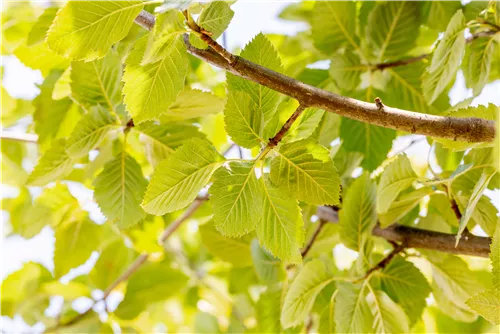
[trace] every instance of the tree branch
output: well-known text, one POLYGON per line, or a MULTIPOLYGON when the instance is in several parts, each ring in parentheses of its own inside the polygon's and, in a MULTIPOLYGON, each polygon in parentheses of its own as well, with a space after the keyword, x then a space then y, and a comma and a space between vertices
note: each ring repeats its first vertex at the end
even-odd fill
POLYGON ((294 112, 283 125, 281 129, 278 131, 274 137, 269 139, 269 143, 268 146, 273 147, 277 146, 284 136, 288 131, 296 120, 302 113, 305 109, 306 107, 301 104, 301 105, 298 106, 294 112))
POLYGON ((362 281, 368 278, 375 271, 384 269, 392 260, 393 258, 407 247, 406 242, 402 242, 401 244, 394 243, 393 246, 394 247, 392 251, 383 259, 373 267, 368 270, 363 277, 362 277, 354 282, 356 283, 362 281))
MULTIPOLYGON (((393 224, 387 228, 383 229, 378 225, 373 229, 372 234, 383 238, 389 241, 394 242, 406 243, 406 248, 415 248, 426 249, 455 254, 468 255, 482 257, 488 257, 490 252, 491 237, 481 237, 475 236, 469 233, 465 234, 463 240, 455 248, 456 239, 456 235, 438 232, 409 227, 397 224, 393 224)), ((332 222, 338 222, 338 214, 328 207, 318 207, 317 216, 322 219, 332 222)))
POLYGON ((318 223, 318 225, 311 238, 308 242, 307 244, 301 252, 302 259, 303 257, 304 259, 312 247, 314 243, 321 231, 325 224, 329 223, 321 218, 318 223))
MULTIPOLYGON (((314 87, 236 56, 232 64, 212 49, 202 50, 196 48, 191 45, 186 34, 185 39, 188 52, 193 55, 215 66, 241 77, 268 87, 298 100, 301 104, 322 109, 346 117, 363 122, 402 131, 436 137, 468 142, 490 142, 494 140, 495 134, 495 126, 494 121, 471 117, 467 118, 459 118, 431 115, 384 106, 383 110, 379 110, 375 104, 337 95, 331 92, 314 87)), ((149 29, 153 28, 155 22, 151 15, 143 11, 136 20, 138 24, 149 29)))

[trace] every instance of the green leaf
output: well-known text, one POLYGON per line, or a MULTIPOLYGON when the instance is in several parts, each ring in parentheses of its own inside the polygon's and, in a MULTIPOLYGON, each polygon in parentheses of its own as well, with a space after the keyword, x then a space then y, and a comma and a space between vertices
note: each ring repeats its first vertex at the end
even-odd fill
POLYGON ((291 263, 298 264, 302 262, 302 258, 300 248, 304 241, 304 224, 301 213, 301 210, 296 200, 272 185, 268 180, 263 179, 261 183, 263 196, 262 211, 262 218, 257 228, 257 235, 262 246, 272 254, 286 263, 291 263))
POLYGON ((224 237, 215 229, 212 222, 209 222, 199 227, 202 242, 209 251, 210 253, 226 262, 230 263, 236 267, 246 267, 252 265, 253 261, 252 260, 250 245, 250 241, 246 237, 237 239, 224 237))
POLYGON ((115 240, 106 246, 101 253, 98 260, 89 274, 89 278, 93 285, 100 290, 105 291, 119 276, 123 274, 133 259, 134 252, 125 246, 122 240, 115 240))
POLYGON ((31 46, 38 43, 43 42, 45 39, 46 34, 50 27, 59 9, 58 7, 49 7, 39 16, 28 35, 26 42, 26 46, 31 46))
POLYGON ((110 112, 115 110, 115 108, 121 101, 121 85, 122 69, 121 60, 118 54, 110 50, 104 58, 88 62, 80 61, 72 63, 70 74, 72 97, 84 106, 89 107, 100 104, 106 107, 110 112))
POLYGON ((191 119, 205 116, 210 114, 214 114, 223 111, 224 107, 224 100, 221 98, 210 93, 195 89, 189 89, 187 88, 180 92, 175 101, 168 109, 167 111, 160 116, 161 123, 172 122, 191 119))
POLYGON ((304 266, 292 283, 285 298, 281 316, 281 322, 284 328, 287 328, 301 324, 305 319, 311 310, 315 300, 320 291, 333 280, 325 265, 321 260, 315 259, 305 264, 304 266))
MULTIPOLYGON (((229 91, 243 91, 250 95, 254 104, 264 116, 264 125, 272 119, 275 114, 276 109, 279 103, 280 97, 276 91, 264 86, 236 76, 232 74, 227 74, 227 85, 229 91)), ((240 57, 277 72, 283 72, 281 61, 276 50, 269 40, 261 33, 249 42, 242 51, 240 57)), ((264 133, 265 137, 274 135, 274 133, 268 134, 264 133)))
POLYGON ((270 177, 273 184, 278 187, 282 187, 302 201, 312 204, 319 205, 336 205, 339 203, 340 181, 337 171, 329 155, 328 150, 322 146, 318 145, 314 140, 306 139, 283 145, 279 147, 278 155, 271 162, 271 172, 270 177))
POLYGON ((376 184, 370 178, 369 174, 365 172, 351 184, 346 196, 343 201, 343 206, 339 216, 340 232, 341 239, 344 245, 354 250, 359 252, 362 246, 362 241, 365 235, 369 235, 377 222, 377 216, 375 208, 376 198, 376 184))
POLYGON ((439 262, 431 259, 433 278, 432 284, 433 294, 440 309, 453 318, 459 321, 466 321, 470 322, 477 318, 465 303, 470 297, 482 291, 484 287, 476 273, 470 270, 465 261, 455 256, 448 256, 439 262))
POLYGON ((184 24, 184 17, 180 11, 174 10, 170 10, 164 13, 160 14, 156 17, 155 24, 152 31, 148 36, 148 40, 141 63, 143 65, 159 61, 168 56, 176 49, 175 44, 182 39, 182 35, 187 32, 187 30, 184 24))
POLYGON ((131 114, 136 124, 149 120, 158 120, 161 115, 167 112, 169 107, 176 99, 181 90, 184 88, 184 83, 187 73, 187 69, 188 61, 185 44, 181 39, 176 39, 171 46, 171 52, 160 60, 143 66, 141 64, 144 52, 148 41, 146 35, 140 39, 137 40, 131 53, 127 59, 123 77, 124 85, 123 89, 124 101, 127 107, 127 111, 131 114))
POLYGON ((479 38, 471 42, 469 46, 469 51, 466 55, 464 63, 464 75, 466 79, 467 86, 473 89, 474 96, 480 94, 483 88, 488 82, 493 54, 495 46, 499 42, 495 42, 495 37, 493 36, 489 38, 479 38))
POLYGON ((427 25, 431 28, 436 29, 440 31, 444 31, 455 13, 462 7, 461 1, 428 1, 423 3, 423 12, 425 17, 427 17, 427 25))
POLYGON ((493 287, 498 290, 500 290, 500 225, 498 225, 493 236, 491 245, 490 249, 491 249, 490 257, 492 265, 493 283, 493 287))
POLYGON ((262 112, 247 93, 239 91, 229 91, 228 98, 224 111, 226 130, 233 142, 243 147, 251 149, 261 143, 265 143, 265 141, 260 135, 262 131, 263 121, 263 116, 262 112))
MULTIPOLYGON (((234 15, 234 11, 230 7, 230 3, 223 1, 212 1, 202 11, 196 23, 203 29, 211 33, 212 39, 216 40, 226 30, 234 15)), ((194 34, 191 34, 190 41, 195 47, 204 49, 208 47, 201 39, 194 34)))
POLYGON ((338 283, 338 291, 335 302, 335 319, 337 332, 342 333, 368 333, 373 331, 372 325, 374 321, 369 305, 366 299, 366 294, 364 286, 347 283, 338 283))
POLYGON ((410 321, 410 325, 413 325, 420 317, 426 305, 426 299, 430 292, 430 287, 426 279, 417 267, 412 263, 403 259, 402 257, 397 256, 381 271, 376 273, 376 277, 380 277, 381 286, 390 298, 403 308, 410 321))
POLYGON ((412 191, 403 195, 393 202, 387 212, 379 215, 378 219, 382 228, 385 228, 393 223, 397 222, 397 220, 402 218, 414 208, 415 208, 424 197, 433 193, 435 191, 430 187, 424 187, 413 191, 412 191))
POLYGON ((96 251, 100 241, 101 228, 87 218, 76 221, 71 221, 61 225, 56 228, 55 235, 54 266, 54 274, 58 278, 68 273, 70 269, 78 267, 87 261, 93 251, 96 251))
POLYGON ((146 154, 153 166, 157 166, 162 161, 177 148, 181 146, 185 141, 191 138, 198 138, 202 139, 206 137, 196 126, 189 124, 182 123, 162 124, 158 125, 153 122, 145 122, 133 128, 134 131, 140 132, 144 139, 146 154))
POLYGON ((361 166, 371 171, 377 168, 386 158, 392 146, 392 142, 396 137, 396 131, 368 124, 369 123, 360 122, 346 118, 342 118, 340 129, 340 137, 343 143, 343 147, 349 152, 360 152, 364 157, 361 166))
POLYGON ((268 289, 267 291, 260 295, 256 308, 257 312, 257 316, 258 328, 259 333, 268 333, 273 334, 281 332, 281 327, 280 320, 282 292, 281 289, 273 289, 275 290, 268 289))
POLYGON ((90 61, 95 59, 104 57, 112 45, 125 37, 128 33, 133 24, 133 22, 143 8, 144 3, 139 1, 103 1, 81 2, 76 1, 74 2, 68 2, 58 13, 47 35, 47 41, 52 50, 65 57, 80 60, 90 61))
POLYGON ((53 281, 51 282, 47 282, 42 285, 42 291, 52 296, 61 296, 68 300, 73 300, 82 297, 91 297, 91 289, 86 285, 82 283, 76 282, 69 282, 65 284, 58 281, 53 281))
POLYGON ((464 212, 463 213, 460 220, 459 229, 457 233, 456 240, 457 246, 461 236, 461 235, 468 223, 471 218, 474 211, 487 186, 488 186, 489 182, 496 173, 496 171, 492 168, 485 168, 482 173, 480 178, 474 187, 464 212))
POLYGON ((286 274, 285 269, 282 262, 278 259, 274 257, 263 249, 261 247, 257 239, 252 240, 251 248, 252 258, 254 263, 255 271, 259 280, 265 284, 271 285, 281 281, 285 278, 286 274))
POLYGON ((115 221, 118 227, 123 229, 131 227, 145 217, 145 213, 140 204, 147 186, 147 182, 144 178, 141 167, 134 158, 123 151, 112 160, 105 165, 103 170, 97 177, 94 182, 95 191, 94 196, 96 201, 104 215, 110 220, 115 221))
POLYGON ((67 68, 66 68, 62 75, 58 78, 54 85, 52 93, 52 99, 55 100, 60 100, 70 96, 71 94, 71 66, 67 68))
POLYGON ((31 46, 27 46, 23 44, 17 47, 14 51, 14 55, 26 66, 32 69, 41 71, 44 76, 48 76, 51 70, 57 69, 62 70, 69 66, 70 62, 69 60, 57 54, 50 49, 45 42, 43 43, 39 43, 31 46))
POLYGON ((474 311, 495 325, 500 325, 500 291, 495 289, 491 290, 487 290, 475 295, 467 300, 466 304, 474 311))
POLYGON ((196 138, 185 141, 184 145, 178 148, 156 167, 141 205, 146 212, 157 215, 161 215, 181 209, 185 207, 195 199, 199 192, 208 182, 210 178, 217 168, 219 168, 224 161, 224 157, 220 155, 208 141, 196 138))
POLYGON ((460 9, 452 18, 443 37, 438 43, 434 51, 430 64, 427 68, 423 78, 422 86, 425 97, 429 103, 434 102, 445 89, 452 79, 454 79, 459 66, 462 59, 465 46, 464 30, 466 26, 465 17, 460 9))
POLYGON ((259 185, 254 171, 255 165, 255 161, 250 162, 231 162, 229 165, 230 170, 225 168, 219 168, 214 175, 214 181, 209 190, 211 197, 210 201, 212 205, 214 216, 214 223, 217 230, 225 236, 234 237, 239 237, 254 230, 257 226, 262 216, 262 190, 259 185))
POLYGON ((329 73, 339 88, 347 92, 355 90, 361 82, 361 74, 370 68, 366 65, 361 64, 359 57, 353 52, 348 50, 343 54, 334 54, 331 59, 331 64, 329 73))
POLYGON ((43 186, 51 182, 60 180, 67 176, 72 170, 74 162, 72 158, 66 152, 67 143, 65 139, 59 139, 52 142, 52 146, 39 160, 34 169, 28 177, 27 184, 33 186, 43 186))
POLYGON ((127 285, 127 289, 123 300, 115 311, 115 315, 124 320, 132 320, 148 307, 150 304, 167 299, 176 294, 186 285, 188 278, 183 272, 172 268, 168 265, 164 263, 148 263, 137 270, 131 277, 127 285))
POLYGON ((420 18, 420 5, 418 2, 396 1, 392 1, 385 3, 378 3, 370 13, 366 30, 367 40, 379 62, 388 59, 398 59, 413 48, 419 34, 420 18))
POLYGON ((116 121, 107 110, 100 106, 98 106, 83 116, 76 126, 67 142, 67 148, 66 150, 69 156, 76 158, 85 155, 99 144, 104 139, 108 132, 119 127, 116 121))
POLYGON ((352 49, 359 49, 356 33, 356 4, 352 2, 335 2, 321 1, 316 3, 311 17, 312 35, 316 48, 328 55, 330 55, 343 46, 347 46, 352 49))
POLYGON ((397 158, 387 165, 384 170, 379 182, 377 192, 377 213, 386 213, 400 192, 411 186, 413 182, 417 179, 417 176, 413 170, 410 160, 403 154, 397 156, 397 158))
POLYGON ((374 319, 373 332, 378 333, 408 333, 410 328, 408 322, 407 316, 403 311, 401 307, 392 300, 382 291, 377 291, 371 290, 367 297, 367 301, 371 309, 374 319))

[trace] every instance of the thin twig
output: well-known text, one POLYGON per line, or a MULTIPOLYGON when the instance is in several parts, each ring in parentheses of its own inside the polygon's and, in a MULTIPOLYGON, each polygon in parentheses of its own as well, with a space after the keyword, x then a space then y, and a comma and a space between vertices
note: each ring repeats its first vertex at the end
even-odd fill
POLYGON ((360 282, 371 276, 372 273, 379 270, 383 270, 392 260, 394 257, 406 248, 406 242, 403 241, 401 244, 393 243, 392 243, 394 248, 393 249, 388 255, 373 267, 368 270, 363 277, 362 277, 354 282, 356 283, 360 282))
POLYGON ((293 124, 302 113, 305 109, 304 105, 300 104, 296 109, 294 112, 287 120, 273 138, 271 138, 270 137, 268 146, 273 147, 277 146, 284 136, 286 134, 293 124))
POLYGON ((329 223, 321 218, 318 223, 318 225, 311 238, 307 244, 304 248, 301 253, 302 258, 305 258, 308 253, 312 247, 317 238, 325 224, 329 223))

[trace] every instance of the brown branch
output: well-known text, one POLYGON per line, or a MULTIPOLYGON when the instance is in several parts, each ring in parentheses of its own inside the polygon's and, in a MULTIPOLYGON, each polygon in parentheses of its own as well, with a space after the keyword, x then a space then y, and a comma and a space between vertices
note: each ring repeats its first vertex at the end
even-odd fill
MULTIPOLYGON (((189 53, 215 66, 241 77, 265 86, 296 99, 302 104, 310 107, 314 107, 359 121, 384 127, 417 134, 468 142, 492 142, 495 137, 495 125, 493 121, 473 117, 461 118, 431 115, 384 106, 381 112, 375 104, 341 96, 306 84, 282 74, 261 66, 237 56, 231 65, 227 60, 212 49, 202 50, 196 48, 191 45, 186 34, 185 41, 189 53)), ((144 25, 145 19, 150 16, 141 14, 139 20, 141 25, 151 29, 154 25, 154 20, 150 20, 144 25)))
POLYGON ((410 58, 395 61, 386 63, 383 63, 377 64, 373 66, 375 70, 383 70, 387 68, 389 68, 407 65, 420 61, 428 57, 430 55, 428 54, 422 54, 422 55, 410 58))
MULTIPOLYGON (((461 242, 455 248, 456 239, 456 235, 420 229, 397 224, 393 224, 387 228, 383 229, 378 225, 373 229, 372 234, 383 238, 391 242, 406 242, 406 248, 414 248, 427 249, 454 254, 468 255, 482 257, 488 257, 490 252, 491 237, 480 237, 470 234, 466 234, 461 242)), ((318 207, 317 216, 322 219, 332 222, 338 222, 338 214, 328 207, 318 207)))
POLYGON ((306 108, 302 104, 298 106, 294 112, 288 119, 274 137, 269 139, 269 143, 268 146, 273 147, 277 146, 284 136, 288 131, 296 120, 302 113, 305 109, 306 108))
POLYGON ((308 242, 307 244, 301 252, 302 259, 303 257, 304 259, 312 247, 317 238, 325 224, 329 223, 321 218, 318 223, 318 225, 311 238, 308 242))
POLYGON ((393 246, 394 247, 392 251, 383 259, 373 267, 368 270, 365 274, 364 276, 359 279, 356 280, 355 283, 362 281, 368 278, 374 272, 379 270, 383 270, 392 260, 393 258, 407 247, 405 241, 404 241, 400 244, 394 243, 393 246))

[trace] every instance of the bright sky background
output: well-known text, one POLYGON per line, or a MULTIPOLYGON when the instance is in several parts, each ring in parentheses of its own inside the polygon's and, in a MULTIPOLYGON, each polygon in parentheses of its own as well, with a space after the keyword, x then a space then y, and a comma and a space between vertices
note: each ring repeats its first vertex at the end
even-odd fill
MULTIPOLYGON (((242 47, 261 31, 265 33, 294 34, 308 27, 304 24, 282 20, 276 17, 281 9, 291 2, 275 1, 239 1, 232 6, 235 12, 234 17, 227 32, 227 45, 229 49, 242 47)), ((44 228, 41 233, 32 239, 26 240, 18 236, 3 238, 4 233, 2 233, 1 260, 1 279, 5 278, 8 274, 21 268, 24 263, 30 261, 39 262, 52 271, 53 244, 54 240, 52 231, 48 228, 44 228)), ((34 71, 24 66, 14 57, 2 57, 2 62, 5 70, 4 83, 6 89, 12 96, 27 99, 33 99, 38 93, 38 89, 35 84, 39 84, 43 81, 39 71, 34 71)), ((72 185, 70 189, 73 195, 77 197, 95 220, 100 222, 104 219, 92 199, 92 191, 72 185)), ((500 105, 500 80, 486 87, 481 95, 474 100, 473 104, 486 104, 490 102, 500 105)), ((452 105, 471 96, 471 91, 466 90, 463 76, 459 75, 457 83, 450 94, 452 105)), ((427 142, 423 141, 409 149, 407 153, 414 160, 426 161, 429 148, 427 142)), ((19 318, 12 322, 5 317, 1 317, 4 322, 2 327, 11 331, 25 331, 29 328, 19 318)), ((394 144, 395 151, 404 146, 412 139, 401 139, 394 144)), ((489 196, 496 199, 497 208, 499 206, 500 198, 499 192, 490 192, 489 196)), ((81 269, 90 268, 97 259, 94 255, 81 269)), ((84 311, 90 301, 81 300, 76 305, 84 311)), ((68 280, 82 273, 82 269, 69 274, 64 277, 68 280)), ((2 225, 4 225, 9 214, 2 211, 2 225)), ((2 197, 9 193, 8 189, 2 188, 2 197)), ((38 326, 31 330, 41 330, 42 328, 38 326)))

